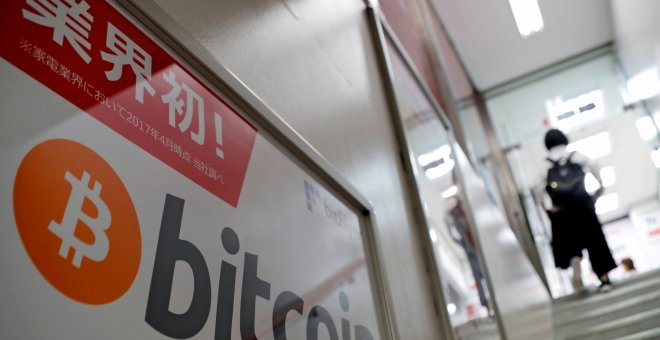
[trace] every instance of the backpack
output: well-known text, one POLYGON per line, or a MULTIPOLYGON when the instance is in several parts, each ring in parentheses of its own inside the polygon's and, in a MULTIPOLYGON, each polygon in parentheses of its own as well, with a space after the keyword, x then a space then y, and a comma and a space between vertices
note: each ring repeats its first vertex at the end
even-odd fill
POLYGON ((560 207, 569 205, 579 199, 588 195, 584 186, 585 173, 581 165, 570 161, 575 152, 571 152, 563 165, 560 160, 555 161, 549 158, 546 159, 552 163, 552 167, 548 170, 546 189, 554 205, 560 207))

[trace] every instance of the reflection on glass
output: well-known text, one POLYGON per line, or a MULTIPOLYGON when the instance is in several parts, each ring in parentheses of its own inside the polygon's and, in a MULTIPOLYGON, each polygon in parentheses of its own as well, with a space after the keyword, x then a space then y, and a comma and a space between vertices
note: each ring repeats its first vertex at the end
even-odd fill
POLYGON ((438 237, 436 232, 435 229, 431 229, 430 232, 430 236, 433 243, 434 241, 434 243, 438 241, 438 237))
POLYGON ((455 304, 453 303, 449 303, 447 306, 448 311, 450 315, 454 315, 456 312, 457 308, 455 304))
POLYGON ((406 139, 410 147, 417 173, 416 179, 424 206, 429 227, 429 232, 442 282, 447 311, 455 333, 461 339, 499 338, 498 326, 494 318, 494 312, 483 269, 479 260, 474 235, 473 227, 469 222, 462 204, 463 198, 457 178, 454 156, 451 146, 452 140, 448 131, 438 117, 433 107, 395 50, 389 50, 396 81, 394 85, 406 139))
POLYGON ((448 198, 452 197, 458 193, 458 187, 455 185, 454 185, 449 188, 443 191, 441 195, 442 195, 443 198, 448 198))
POLYGON ((449 145, 443 145, 430 152, 422 154, 418 158, 419 165, 421 165, 427 178, 434 179, 441 177, 451 172, 456 162, 451 157, 451 149, 449 145))
POLYGON ((444 159, 439 161, 437 165, 425 169, 425 175, 430 179, 436 179, 445 175, 449 174, 454 167, 455 163, 452 159, 444 159))
POLYGON ((438 148, 430 152, 423 154, 418 157, 418 161, 421 166, 425 167, 433 163, 441 160, 449 156, 451 152, 451 149, 449 145, 443 145, 438 148))

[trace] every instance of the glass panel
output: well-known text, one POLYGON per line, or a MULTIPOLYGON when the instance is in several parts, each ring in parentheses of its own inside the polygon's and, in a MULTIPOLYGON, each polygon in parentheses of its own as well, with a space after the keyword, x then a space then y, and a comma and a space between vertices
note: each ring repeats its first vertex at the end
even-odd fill
POLYGON ((483 269, 478 257, 478 249, 475 243, 473 227, 468 220, 466 213, 452 149, 452 137, 438 116, 435 110, 398 53, 390 46, 389 53, 393 68, 396 94, 407 141, 413 158, 416 181, 419 188, 430 230, 429 231, 441 277, 447 309, 454 332, 462 339, 500 338, 495 316, 483 269))

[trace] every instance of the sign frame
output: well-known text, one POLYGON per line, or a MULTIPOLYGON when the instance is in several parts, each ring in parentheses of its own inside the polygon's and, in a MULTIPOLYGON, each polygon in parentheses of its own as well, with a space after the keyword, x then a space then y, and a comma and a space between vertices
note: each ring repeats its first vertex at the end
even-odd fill
POLYGON ((280 116, 267 105, 229 70, 219 63, 213 55, 199 43, 180 25, 152 0, 111 0, 110 4, 117 7, 159 40, 160 43, 171 50, 183 65, 197 73, 209 87, 212 93, 223 99, 240 116, 256 126, 260 132, 278 148, 316 177, 322 185, 359 215, 362 232, 362 239, 375 309, 381 335, 385 339, 398 339, 399 335, 394 318, 394 308, 383 261, 382 250, 378 241, 376 218, 372 204, 352 185, 317 151, 280 116))

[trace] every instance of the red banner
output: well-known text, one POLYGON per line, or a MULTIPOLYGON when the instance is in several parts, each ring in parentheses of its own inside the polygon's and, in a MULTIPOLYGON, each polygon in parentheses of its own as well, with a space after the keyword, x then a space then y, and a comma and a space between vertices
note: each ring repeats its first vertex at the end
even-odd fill
POLYGON ((92 0, 12 0, 2 1, 0 15, 6 26, 1 45, 1 56, 15 66, 129 140, 207 190, 233 206, 237 206, 257 132, 256 128, 247 122, 180 65, 173 57, 107 2, 92 0))

